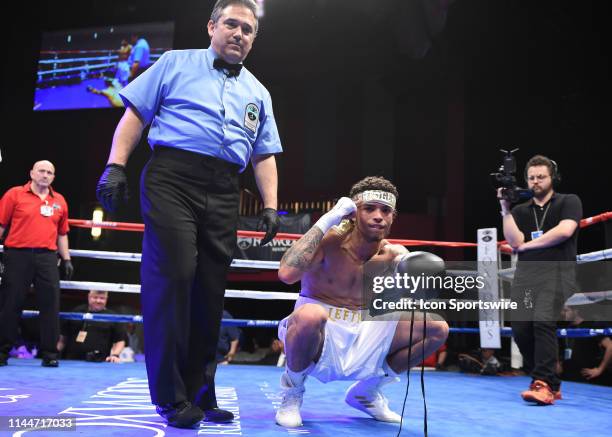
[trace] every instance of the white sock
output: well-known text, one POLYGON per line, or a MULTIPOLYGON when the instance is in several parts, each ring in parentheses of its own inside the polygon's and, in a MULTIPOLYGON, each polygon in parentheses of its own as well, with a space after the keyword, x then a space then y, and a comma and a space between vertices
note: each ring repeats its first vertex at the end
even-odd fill
POLYGON ((311 372, 315 365, 313 361, 308 367, 300 371, 296 372, 291 370, 287 364, 286 368, 286 372, 294 387, 299 387, 303 386, 305 380, 307 375, 311 372))

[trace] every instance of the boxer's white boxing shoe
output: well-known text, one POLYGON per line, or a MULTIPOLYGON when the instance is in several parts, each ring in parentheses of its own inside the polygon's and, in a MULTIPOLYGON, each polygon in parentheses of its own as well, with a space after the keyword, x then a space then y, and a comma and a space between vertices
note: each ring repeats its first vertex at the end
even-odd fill
POLYGON ((275 419, 277 424, 284 427, 291 428, 302 426, 302 420, 300 410, 303 401, 303 397, 305 389, 304 385, 298 386, 294 386, 287 372, 284 372, 281 377, 280 382, 282 393, 282 400, 279 409, 277 410, 275 419))
POLYGON ((347 389, 345 400, 347 404, 371 416, 375 419, 379 421, 397 423, 401 422, 401 416, 388 408, 388 400, 380 390, 381 387, 392 382, 398 382, 400 379, 396 377, 382 376, 377 376, 356 382, 347 389))

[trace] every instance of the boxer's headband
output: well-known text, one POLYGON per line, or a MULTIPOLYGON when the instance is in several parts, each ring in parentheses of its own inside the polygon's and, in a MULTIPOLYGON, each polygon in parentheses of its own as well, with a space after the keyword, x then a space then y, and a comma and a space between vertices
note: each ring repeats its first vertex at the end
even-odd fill
POLYGON ((358 193, 354 197, 353 201, 360 201, 364 203, 372 203, 370 202, 379 203, 388 206, 395 209, 396 205, 396 196, 389 192, 378 190, 369 190, 358 193))

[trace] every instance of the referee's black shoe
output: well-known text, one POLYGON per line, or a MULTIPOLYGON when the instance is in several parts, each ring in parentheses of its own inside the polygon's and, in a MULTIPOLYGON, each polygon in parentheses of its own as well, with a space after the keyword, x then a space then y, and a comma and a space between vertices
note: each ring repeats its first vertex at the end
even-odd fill
POLYGON ((219 423, 228 423, 234 420, 234 416, 232 412, 218 408, 214 408, 212 409, 204 410, 204 421, 208 422, 219 423))
POLYGON ((156 412, 165 419, 168 425, 179 428, 192 428, 203 419, 204 414, 200 408, 191 404, 189 401, 183 401, 174 404, 156 405, 156 412))

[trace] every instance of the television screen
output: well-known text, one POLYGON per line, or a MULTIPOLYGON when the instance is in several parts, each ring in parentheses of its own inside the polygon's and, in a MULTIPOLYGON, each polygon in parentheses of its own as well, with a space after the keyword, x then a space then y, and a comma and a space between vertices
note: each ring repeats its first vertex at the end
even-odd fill
POLYGON ((100 27, 43 33, 38 65, 33 109, 37 111, 94 108, 124 107, 118 93, 123 87, 153 64, 164 52, 171 49, 173 38, 174 26, 173 22, 162 22, 100 27))

